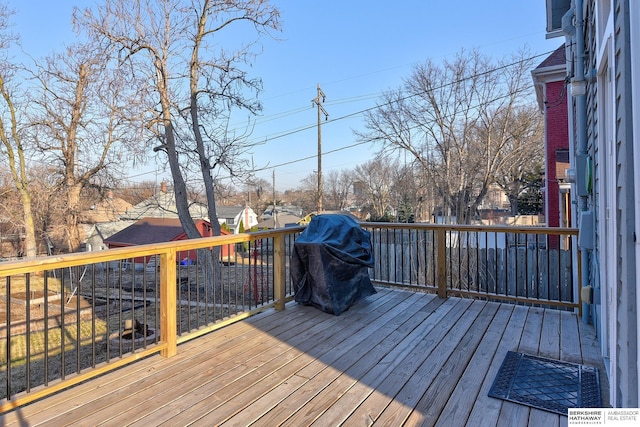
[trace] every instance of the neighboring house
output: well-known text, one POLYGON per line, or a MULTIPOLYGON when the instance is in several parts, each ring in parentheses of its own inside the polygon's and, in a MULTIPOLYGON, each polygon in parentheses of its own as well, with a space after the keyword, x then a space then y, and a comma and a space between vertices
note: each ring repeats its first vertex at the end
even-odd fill
MULTIPOLYGON (((126 220, 137 220, 143 218, 178 218, 178 213, 176 204, 174 191, 168 191, 168 185, 163 181, 160 187, 160 191, 149 198, 128 209, 121 215, 121 219, 126 220)), ((200 219, 209 220, 208 215, 208 210, 206 204, 195 202, 189 202, 189 211, 194 221, 200 219)))
MULTIPOLYGON (((109 236, 111 226, 102 227, 102 225, 115 223, 116 231, 129 225, 131 221, 121 224, 120 216, 133 206, 124 200, 114 196, 112 191, 107 191, 105 197, 92 199, 91 205, 85 206, 79 213, 78 217, 77 230, 81 245, 73 250, 82 251, 88 251, 105 249, 102 239, 109 236)), ((70 251, 66 228, 62 224, 48 227, 42 239, 44 244, 39 250, 48 254, 65 253, 70 251)))
POLYGON ((121 217, 122 213, 131 209, 132 205, 119 197, 114 197, 112 191, 108 191, 106 197, 93 205, 87 210, 81 212, 80 217, 81 224, 92 224, 116 221, 121 217))
POLYGON ((282 206, 280 205, 276 206, 270 205, 264 211, 260 218, 261 222, 257 225, 261 229, 274 229, 281 228, 292 225, 298 225, 298 223, 302 218, 303 210, 297 206, 289 205, 282 206))
POLYGON ((510 210, 510 205, 509 200, 506 194, 497 184, 493 183, 488 186, 487 193, 483 199, 478 207, 478 211, 497 210, 510 210))
MULTIPOLYGON (((178 218, 143 218, 109 237, 103 241, 110 249, 115 248, 175 241, 187 239, 186 233, 183 228, 178 218)), ((212 231, 211 224, 207 221, 201 219, 194 222, 202 237, 207 237, 212 235, 212 231)), ((181 262, 185 262, 186 260, 197 261, 197 251, 191 251, 187 253, 177 253, 177 259, 181 262)), ((229 257, 233 245, 226 245, 222 247, 222 257, 229 257)), ((148 260, 140 259, 135 259, 135 263, 146 263, 148 260)), ((228 234, 224 230, 222 234, 228 234)))
POLYGON ((79 231, 82 241, 79 251, 93 251, 107 249, 104 240, 119 231, 135 222, 134 220, 121 220, 121 215, 128 210, 132 208, 131 204, 120 198, 114 197, 112 191, 108 191, 105 198, 99 201, 80 213, 79 231))
POLYGON ((298 223, 301 219, 301 217, 288 213, 278 213, 277 211, 275 216, 270 216, 266 219, 259 223, 258 226, 261 229, 275 229, 298 225, 298 223))
POLYGON ((136 222, 132 220, 121 220, 119 221, 115 221, 92 224, 83 224, 82 226, 84 230, 84 235, 87 236, 83 244, 82 251, 95 251, 108 249, 104 241, 113 235, 136 222))
POLYGON ((219 223, 226 226, 232 234, 237 234, 244 231, 247 232, 253 227, 259 225, 257 215, 253 209, 247 206, 217 206, 216 211, 219 223))
POLYGON ((563 44, 532 71, 532 76, 535 86, 537 99, 540 110, 544 113, 544 138, 546 163, 545 168, 544 211, 547 227, 570 227, 573 223, 571 219, 570 186, 565 179, 565 171, 568 165, 569 141, 569 130, 567 100, 567 71, 565 55, 565 47, 563 44))
MULTIPOLYGON (((173 191, 168 191, 167 184, 163 182, 158 193, 127 210, 121 217, 122 220, 137 220, 143 218, 178 218, 177 208, 173 191)), ((218 221, 221 225, 225 224, 229 231, 236 235, 239 231, 241 222, 243 225, 243 229, 248 231, 252 227, 258 225, 257 215, 250 207, 240 206, 216 206, 216 212, 218 217, 218 221)), ((195 202, 190 202, 189 209, 192 218, 196 221, 201 219, 209 221, 208 210, 206 204, 195 202)))
MULTIPOLYGON (((276 215, 288 214, 301 218, 303 215, 303 209, 297 206, 291 205, 277 205, 275 209, 276 215)), ((265 209, 260 217, 261 221, 271 220, 274 212, 274 206, 269 204, 265 209)))
POLYGON ((593 322, 599 338, 610 387, 609 400, 614 407, 640 407, 638 384, 640 327, 638 280, 640 276, 640 0, 547 0, 547 37, 564 36, 567 49, 567 96, 569 119, 569 158, 575 178, 572 191, 579 231, 578 242, 581 249, 582 286, 593 293, 590 304, 585 306, 587 315, 584 320, 593 322))

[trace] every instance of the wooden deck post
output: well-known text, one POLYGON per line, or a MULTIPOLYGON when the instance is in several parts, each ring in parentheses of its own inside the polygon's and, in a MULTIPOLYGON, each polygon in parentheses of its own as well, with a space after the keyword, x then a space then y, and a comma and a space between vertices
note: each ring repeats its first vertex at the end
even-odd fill
POLYGON ((173 248, 164 253, 160 254, 160 319, 160 340, 166 344, 166 348, 160 352, 163 357, 171 357, 177 354, 177 299, 176 270, 176 249, 173 248))
POLYGON ((446 229, 442 227, 435 230, 437 247, 436 248, 436 270, 437 292, 438 297, 443 298, 447 298, 447 289, 446 266, 446 229))
POLYGON ((279 234, 274 237, 274 304, 276 310, 284 310, 285 306, 285 293, 286 271, 286 255, 284 234, 279 234))

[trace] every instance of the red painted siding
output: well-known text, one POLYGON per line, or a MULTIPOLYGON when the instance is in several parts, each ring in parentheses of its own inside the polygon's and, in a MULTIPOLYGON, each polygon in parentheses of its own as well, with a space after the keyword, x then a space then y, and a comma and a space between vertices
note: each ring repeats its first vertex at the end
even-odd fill
POLYGON ((547 226, 554 227, 558 227, 560 223, 559 184, 558 178, 564 179, 564 177, 556 177, 556 150, 569 148, 568 116, 565 81, 546 82, 545 95, 545 127, 546 169, 545 213, 547 226))

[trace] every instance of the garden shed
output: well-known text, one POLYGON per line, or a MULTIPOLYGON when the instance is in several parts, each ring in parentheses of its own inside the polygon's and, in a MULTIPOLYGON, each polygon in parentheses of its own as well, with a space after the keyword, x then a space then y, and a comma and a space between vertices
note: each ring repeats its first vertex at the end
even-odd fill
MULTIPOLYGON (((187 236, 178 218, 160 218, 149 217, 138 220, 131 225, 116 233, 104 241, 108 248, 128 247, 129 246, 149 244, 186 240, 187 236)), ((195 224, 199 231, 201 236, 206 237, 212 236, 212 228, 210 223, 204 219, 195 220, 195 224)), ((197 254, 194 250, 187 253, 178 253, 177 258, 179 262, 195 262, 197 258, 197 254)), ((222 259, 228 259, 234 255, 234 250, 233 245, 226 245, 221 248, 221 255, 222 259)), ((148 260, 142 259, 135 259, 134 262, 139 263, 146 264, 148 260)), ((225 230, 220 230, 224 236, 230 233, 225 230)))

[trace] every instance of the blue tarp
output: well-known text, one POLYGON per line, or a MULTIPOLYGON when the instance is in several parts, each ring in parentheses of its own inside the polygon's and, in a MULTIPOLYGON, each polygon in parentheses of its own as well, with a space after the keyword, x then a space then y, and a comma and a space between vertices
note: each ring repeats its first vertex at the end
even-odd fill
POLYGON ((347 215, 337 214, 322 214, 314 217, 295 242, 290 264, 292 280, 296 290, 295 299, 298 303, 314 306, 326 312, 339 315, 359 300, 376 292, 369 278, 368 269, 374 266, 371 244, 370 233, 362 229, 356 221, 347 215))

